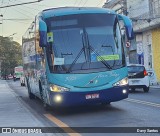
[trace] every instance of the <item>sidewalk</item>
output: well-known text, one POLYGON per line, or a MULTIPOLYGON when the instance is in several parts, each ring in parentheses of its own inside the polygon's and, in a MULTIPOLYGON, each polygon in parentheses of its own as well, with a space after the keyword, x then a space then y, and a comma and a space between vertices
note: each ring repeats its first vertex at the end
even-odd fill
MULTIPOLYGON (((34 127, 45 127, 42 122, 41 122, 26 108, 20 100, 19 101, 15 94, 9 87, 5 80, 0 80, 0 127, 34 127)), ((33 134, 27 134, 32 136, 36 135, 45 136, 50 135, 54 135, 52 134, 35 134, 31 133, 33 134)), ((24 135, 22 134, 11 134, 14 135, 24 135)), ((0 128, 1 129, 0 132, 2 131, 2 128, 0 128)), ((0 134, 0 135, 4 135, 2 134, 0 134)))
POLYGON ((149 86, 152 88, 159 89, 160 91, 160 83, 152 85, 149 86))

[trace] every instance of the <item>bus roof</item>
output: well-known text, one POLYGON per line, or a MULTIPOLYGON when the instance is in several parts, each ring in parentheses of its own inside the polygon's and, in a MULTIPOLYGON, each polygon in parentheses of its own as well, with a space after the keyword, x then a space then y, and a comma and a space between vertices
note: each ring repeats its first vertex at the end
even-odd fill
POLYGON ((48 18, 56 16, 70 15, 75 14, 91 13, 104 13, 113 14, 117 14, 112 10, 104 8, 90 7, 58 7, 60 8, 55 8, 47 9, 42 11, 43 18, 48 18))

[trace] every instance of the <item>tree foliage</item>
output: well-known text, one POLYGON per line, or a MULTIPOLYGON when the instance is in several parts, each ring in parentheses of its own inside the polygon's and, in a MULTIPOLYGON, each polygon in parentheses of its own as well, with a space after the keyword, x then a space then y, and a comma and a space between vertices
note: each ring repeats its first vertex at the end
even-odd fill
POLYGON ((2 76, 12 74, 13 76, 14 71, 14 67, 19 66, 17 65, 22 65, 22 55, 21 50, 22 52, 22 46, 17 42, 13 41, 8 37, 4 37, 0 36, 0 52, 1 68, 1 74, 2 76))

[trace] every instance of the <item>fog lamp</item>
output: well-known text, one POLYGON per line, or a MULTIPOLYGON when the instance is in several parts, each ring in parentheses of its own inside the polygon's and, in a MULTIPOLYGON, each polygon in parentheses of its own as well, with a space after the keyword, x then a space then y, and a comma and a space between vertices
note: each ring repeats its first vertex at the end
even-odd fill
POLYGON ((124 88, 122 91, 123 94, 126 94, 127 92, 126 88, 125 90, 124 88))
POLYGON ((54 96, 54 100, 57 104, 58 103, 62 102, 62 96, 60 95, 56 95, 54 96))

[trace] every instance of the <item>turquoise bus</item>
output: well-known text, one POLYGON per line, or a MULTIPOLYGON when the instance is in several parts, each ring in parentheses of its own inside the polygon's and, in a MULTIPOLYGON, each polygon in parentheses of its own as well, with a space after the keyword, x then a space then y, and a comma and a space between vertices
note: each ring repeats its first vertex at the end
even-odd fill
POLYGON ((45 108, 49 106, 74 106, 92 104, 100 103, 101 104, 107 104, 124 99, 128 97, 128 83, 125 50, 125 44, 123 36, 121 32, 122 21, 125 29, 125 35, 128 40, 133 39, 133 29, 131 20, 126 16, 117 14, 111 10, 102 8, 80 7, 62 7, 60 8, 53 8, 44 10, 36 16, 34 20, 24 35, 22 40, 23 42, 23 66, 28 90, 29 98, 34 99, 32 98, 38 97, 42 100, 45 108))

